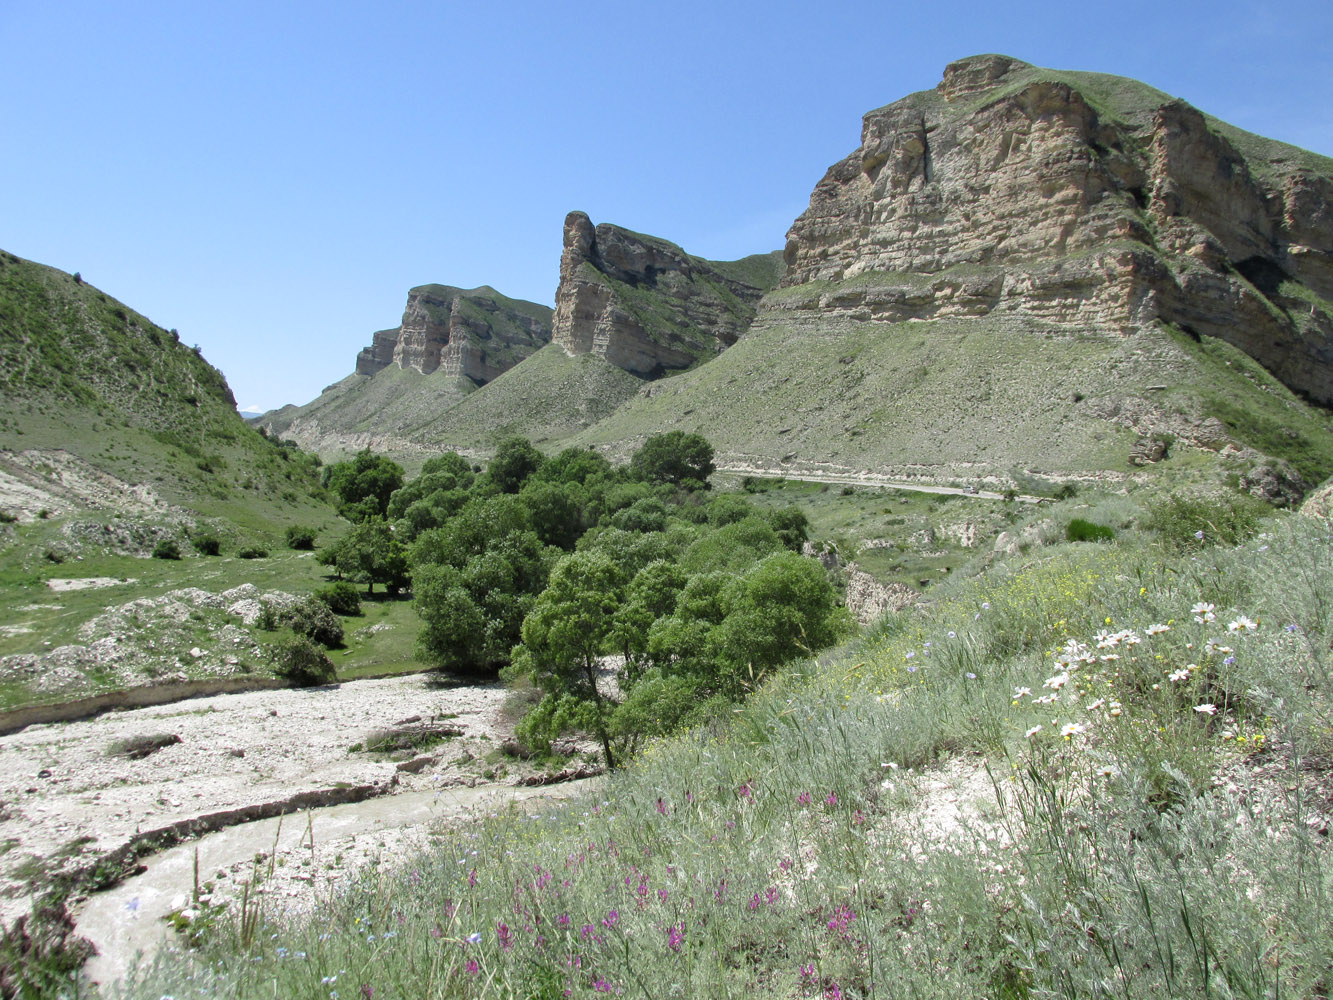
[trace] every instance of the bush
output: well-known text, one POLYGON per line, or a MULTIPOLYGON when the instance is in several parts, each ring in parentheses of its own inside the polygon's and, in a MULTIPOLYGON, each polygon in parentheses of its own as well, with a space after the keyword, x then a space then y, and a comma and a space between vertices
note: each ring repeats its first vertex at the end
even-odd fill
POLYGON ((172 539, 161 539, 152 551, 152 558, 170 560, 179 560, 181 556, 180 550, 178 544, 172 539))
POLYGON ((216 556, 220 555, 220 539, 215 535, 204 533, 193 536, 191 540, 194 547, 201 555, 216 556))
POLYGON ((311 527, 292 525, 287 528, 285 536, 288 548, 295 550, 313 550, 317 532, 311 527))
POLYGON ((295 636, 278 647, 275 654, 275 671, 298 686, 312 686, 337 682, 336 673, 332 662, 319 647, 305 637, 295 636))
POLYGON ((1066 528, 1066 537, 1069 542, 1091 542, 1110 541, 1116 536, 1114 530, 1110 527, 1094 523, 1081 518, 1075 518, 1069 522, 1066 528))
POLYGON ((268 551, 260 547, 246 547, 238 550, 238 556, 243 559, 262 559, 268 557, 268 551))
POLYGON ((1238 545, 1258 532, 1260 513, 1266 509, 1262 503, 1250 497, 1223 493, 1189 495, 1173 494, 1149 505, 1147 527, 1155 532, 1164 543, 1179 549, 1209 545, 1238 545))
POLYGON ((315 592, 313 597, 328 606, 330 610, 336 614, 344 616, 356 616, 361 614, 361 603, 358 589, 353 583, 346 581, 338 581, 315 592))
POLYGON ((279 614, 280 621, 298 634, 330 648, 340 646, 343 640, 344 632, 342 624, 331 609, 329 605, 312 597, 308 597, 291 605, 279 614))

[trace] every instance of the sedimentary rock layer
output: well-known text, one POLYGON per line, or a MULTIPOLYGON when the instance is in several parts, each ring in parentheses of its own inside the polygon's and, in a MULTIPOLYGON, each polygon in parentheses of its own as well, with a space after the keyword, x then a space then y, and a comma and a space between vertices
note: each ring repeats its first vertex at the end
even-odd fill
POLYGON ((860 148, 830 168, 787 236, 785 290, 764 303, 771 310, 811 309, 873 322, 1020 314, 1059 334, 1140 330, 1157 321, 1229 341, 1255 358, 1290 387, 1328 405, 1333 396, 1333 161, 1234 129, 1159 91, 1118 77, 1044 70, 1004 56, 979 56, 950 64, 936 90, 915 94, 864 116, 860 148))
POLYGON ((566 218, 552 339, 571 354, 597 354, 630 373, 649 378, 692 366, 733 344, 751 323, 759 297, 778 282, 782 266, 777 254, 758 255, 731 262, 713 262, 689 255, 673 244, 605 223, 594 227, 586 213, 572 212, 566 218))

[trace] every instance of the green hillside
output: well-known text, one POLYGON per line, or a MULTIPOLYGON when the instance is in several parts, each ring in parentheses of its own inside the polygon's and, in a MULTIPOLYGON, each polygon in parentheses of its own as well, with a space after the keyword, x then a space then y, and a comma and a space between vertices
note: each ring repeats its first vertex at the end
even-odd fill
POLYGON ((164 502, 261 530, 272 518, 287 520, 320 516, 326 509, 313 465, 291 448, 280 447, 246 424, 235 410, 235 401, 222 374, 179 338, 80 278, 6 253, 0 253, 0 447, 11 454, 48 452, 69 455, 124 484, 151 488, 164 502))

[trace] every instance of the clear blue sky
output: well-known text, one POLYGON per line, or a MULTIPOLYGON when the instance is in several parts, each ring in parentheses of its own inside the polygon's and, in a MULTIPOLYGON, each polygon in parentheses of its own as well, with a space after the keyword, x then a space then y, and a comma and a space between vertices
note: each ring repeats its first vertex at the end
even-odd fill
POLYGON ((937 83, 947 61, 982 52, 1003 52, 1042 66, 1109 72, 1138 78, 1241 127, 1333 155, 1333 5, 1329 0, 993 4, 953 2, 583 3, 267 2, 0 0, 0 88, 4 107, 0 170, 0 248, 73 272, 195 344, 225 373, 243 410, 306 401, 349 372, 372 331, 397 325, 408 288, 416 284, 491 285, 508 295, 553 304, 564 215, 571 209, 672 240, 695 254, 723 260, 777 248, 826 168, 858 146, 861 113, 937 83))

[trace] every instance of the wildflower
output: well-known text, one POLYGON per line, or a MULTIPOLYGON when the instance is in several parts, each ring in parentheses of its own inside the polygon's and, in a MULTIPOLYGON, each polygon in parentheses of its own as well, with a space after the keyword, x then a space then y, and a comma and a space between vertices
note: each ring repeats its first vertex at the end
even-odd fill
POLYGON ((845 904, 841 904, 827 924, 829 930, 843 936, 847 936, 849 926, 856 918, 856 913, 845 904))
POLYGON ((1043 683, 1043 687, 1051 689, 1053 691, 1058 691, 1071 679, 1066 671, 1046 679, 1043 683))
POLYGON ((1206 714, 1210 716, 1215 715, 1217 711, 1217 709, 1215 705, 1211 703, 1204 703, 1194 707, 1194 711, 1201 714, 1206 714))
POLYGON ((466 939, 468 943, 475 944, 479 944, 482 940, 482 936, 480 932, 474 932, 469 934, 466 939))
POLYGON ((948 638, 952 639, 956 638, 956 632, 952 630, 947 633, 948 638))
POLYGON ((830 793, 825 800, 825 804, 830 807, 836 806, 838 800, 835 793, 830 793))
POLYGON ((1061 730, 1061 735, 1066 738, 1080 734, 1086 730, 1086 726, 1079 723, 1066 723, 1061 730))
POLYGON ((1145 630, 1147 635, 1154 636, 1170 631, 1169 626, 1163 624, 1157 623, 1151 625, 1145 630))
POLYGON ((967 679, 976 679, 977 675, 973 672, 967 672, 965 675, 967 679))
POLYGON ((1201 529, 1194 532, 1194 538, 1199 541, 1202 541, 1204 538, 1204 533, 1201 529))
POLYGON ((666 814, 667 810, 666 806, 662 798, 658 797, 656 801, 655 806, 658 813, 664 815, 666 814))
POLYGON ((513 940, 511 931, 507 924, 502 922, 497 925, 497 937, 502 950, 509 950, 513 944, 513 940))
POLYGON ((1285 631, 1293 633, 1297 631, 1299 627, 1296 623, 1291 623, 1284 627, 1285 631))
POLYGON ((1233 665, 1235 662, 1235 656, 1231 655, 1226 657, 1223 662, 1227 666, 1233 665))
POLYGON ((466 972, 472 975, 477 975, 480 970, 479 963, 474 959, 469 959, 465 966, 466 972))
POLYGON ((684 921, 669 928, 667 934, 667 944, 670 949, 674 951, 679 951, 683 942, 684 921))
POLYGON ((1012 697, 1016 700, 1020 699, 1026 696, 1030 696, 1032 692, 1029 687, 1017 687, 1012 697))
POLYGON ((1099 769, 1098 774, 1104 777, 1109 777, 1113 776, 1113 768, 1108 765, 1099 769))
POLYGON ((1180 668, 1168 675, 1168 679, 1172 682, 1179 682, 1188 678, 1190 674, 1189 670, 1184 668, 1180 668))
POLYGON ((904 655, 904 659, 908 660, 912 659, 915 655, 915 651, 909 649, 904 655))
POLYGON ((1086 706, 1085 710, 1091 712, 1096 710, 1106 703, 1104 698, 1100 698, 1086 706))
POLYGON ((1198 602, 1191 608, 1191 612, 1195 617, 1196 623, 1203 624, 1212 622, 1216 620, 1215 612, 1215 605, 1207 602, 1198 602))
POLYGON ((1042 725, 1038 724, 1031 727, 1025 732, 1025 737, 1030 739, 1043 729, 1042 725))
POLYGON ((1228 630, 1234 633, 1255 631, 1259 627, 1258 623, 1243 615, 1239 615, 1237 618, 1228 623, 1228 630))
POLYGON ((809 805, 812 799, 810 793, 804 791, 797 796, 797 801, 799 805, 809 805))
POLYGON ((815 967, 813 963, 808 964, 802 964, 799 968, 800 975, 805 979, 813 978, 815 974, 815 967))
POLYGON ((373 997, 374 991, 373 986, 367 983, 368 984, 362 984, 360 992, 363 1000, 369 1000, 373 997))

